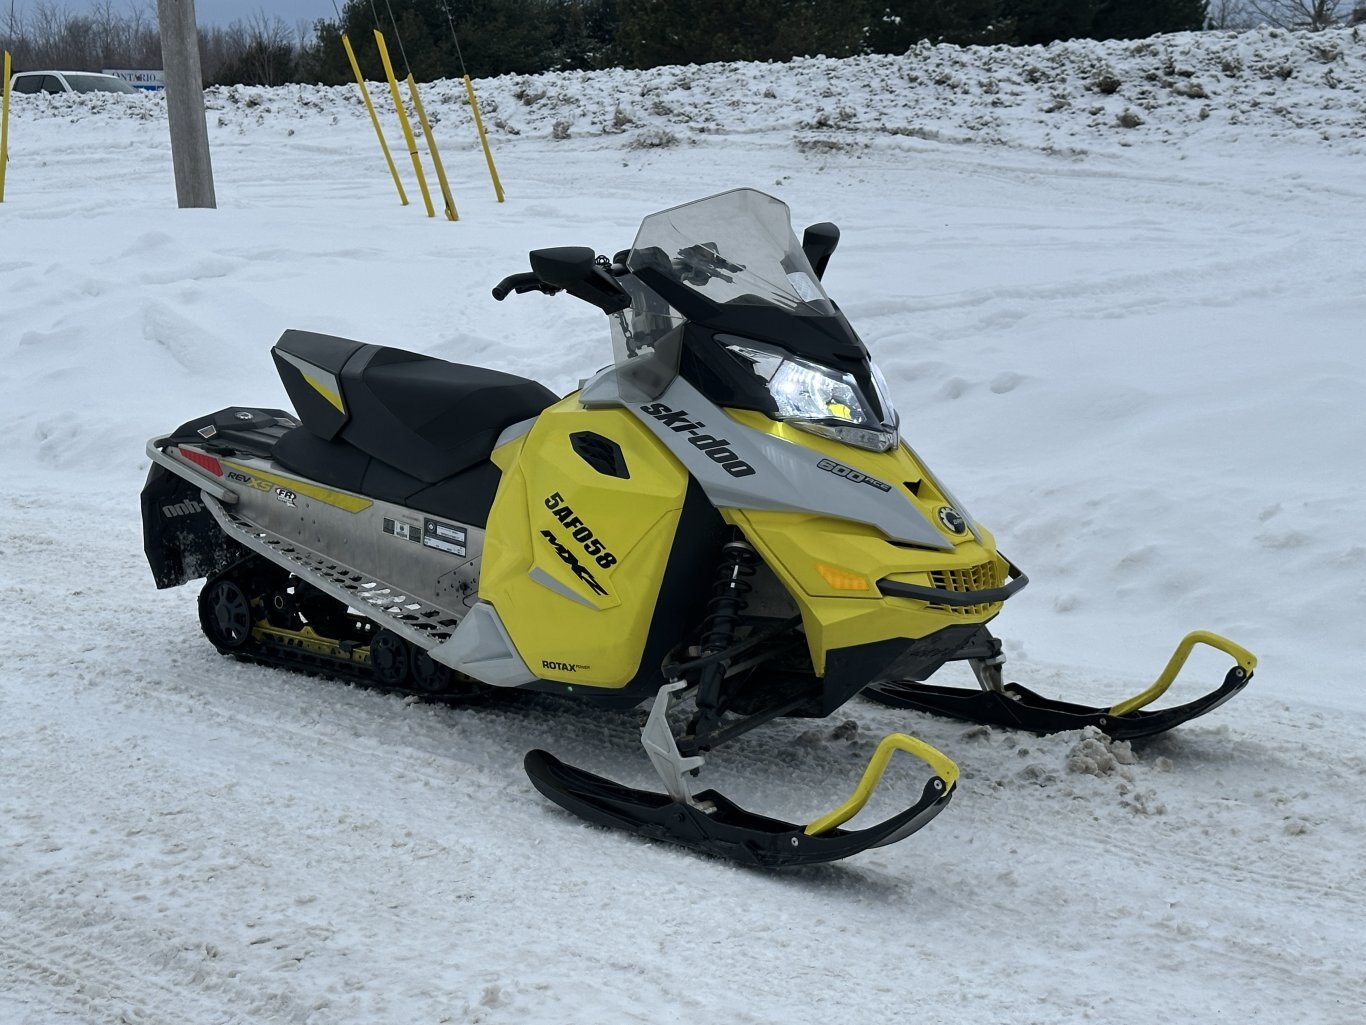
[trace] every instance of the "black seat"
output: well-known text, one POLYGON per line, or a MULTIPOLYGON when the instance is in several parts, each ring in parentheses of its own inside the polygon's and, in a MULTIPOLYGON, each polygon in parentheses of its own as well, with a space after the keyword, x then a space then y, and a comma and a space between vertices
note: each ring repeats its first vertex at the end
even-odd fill
POLYGON ((273 351, 281 377, 304 425, 288 433, 275 445, 275 457, 282 465, 326 484, 482 525, 497 486, 498 470, 487 460, 499 435, 511 425, 534 417, 558 398, 538 382, 497 371, 453 363, 412 352, 305 332, 287 331, 273 351))

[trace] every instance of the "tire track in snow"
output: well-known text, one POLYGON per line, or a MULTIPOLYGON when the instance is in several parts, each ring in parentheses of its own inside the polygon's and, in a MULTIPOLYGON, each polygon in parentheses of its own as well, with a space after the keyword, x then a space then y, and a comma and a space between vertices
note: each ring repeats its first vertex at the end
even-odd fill
POLYGON ((173 1025, 180 1022, 253 1023, 267 1020, 303 1022, 317 1009, 277 993, 263 997, 260 988, 243 984, 221 972, 209 969, 206 958, 193 965, 183 950, 167 954, 163 938, 140 933, 127 919, 118 922, 119 947, 129 955, 118 959, 96 953, 88 944, 61 929, 65 923, 35 914, 18 918, 4 913, 0 949, 0 976, 9 975, 8 992, 36 991, 40 999, 95 1022, 123 1025, 173 1025))
MULTIPOLYGON (((1247 863, 1247 845, 1221 833, 1220 849, 1206 850, 1195 811, 1146 818, 1123 806, 1118 779, 1068 775, 1063 765, 1076 735, 1040 738, 1012 735, 1002 748, 969 743, 959 761, 966 768, 963 801, 976 796, 971 813, 1005 853, 1006 886, 1002 892, 964 879, 962 888, 948 887, 948 898, 971 914, 975 898, 990 893, 990 918, 1004 932, 1030 933, 1039 919, 1038 901, 1091 907, 1092 927, 1122 938, 1123 958, 1140 964, 1159 963, 1174 946, 1199 963, 1207 994, 1219 994, 1221 1010, 1242 1004, 1277 1008, 1282 1020, 1318 1025, 1354 1023, 1366 977, 1352 951, 1328 943, 1302 912, 1310 905, 1325 922, 1362 921, 1365 903, 1347 880, 1342 884, 1259 869, 1247 863), (1049 771, 1021 776, 1019 762, 1008 760, 1017 744, 1031 747, 1031 761, 1049 771), (1062 805, 1084 800, 1091 814, 1068 813, 1062 805), (1286 1005, 1286 994, 1298 994, 1294 1007, 1286 1005)), ((1193 772, 1155 775, 1150 764, 1138 763, 1130 795, 1167 780, 1166 801, 1202 795, 1193 772)), ((1265 777, 1267 756, 1250 755, 1248 767, 1265 777)), ((1040 935, 1038 943, 1065 945, 1068 937, 1040 935)), ((1291 749, 1281 740, 1269 749, 1273 756, 1291 749)), ((1278 810, 1268 828, 1281 833, 1278 810)), ((1235 819, 1247 832, 1259 823, 1235 819)), ((1166 750, 1179 742, 1174 736, 1161 743, 1166 750)), ((1216 819, 1213 829, 1231 825, 1216 819)))

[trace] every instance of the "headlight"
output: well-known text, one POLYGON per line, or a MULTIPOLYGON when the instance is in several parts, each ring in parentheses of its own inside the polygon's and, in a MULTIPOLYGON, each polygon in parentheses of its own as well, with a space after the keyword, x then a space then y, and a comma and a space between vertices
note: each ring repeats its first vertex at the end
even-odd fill
POLYGON ((730 343, 728 351, 750 364, 755 374, 763 380, 777 407, 776 418, 807 431, 874 451, 888 451, 898 444, 899 436, 881 375, 875 372, 874 379, 888 424, 878 418, 851 375, 769 349, 730 343))

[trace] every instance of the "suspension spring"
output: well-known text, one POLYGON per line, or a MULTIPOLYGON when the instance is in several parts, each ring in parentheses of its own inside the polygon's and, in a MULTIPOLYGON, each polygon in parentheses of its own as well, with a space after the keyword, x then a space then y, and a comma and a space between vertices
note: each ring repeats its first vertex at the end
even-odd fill
MULTIPOLYGON (((718 654, 733 644, 741 615, 748 604, 746 597, 753 589, 748 579, 755 574, 758 557, 754 549, 738 532, 722 545, 715 581, 699 630, 699 649, 702 657, 718 654)), ((705 739, 719 725, 721 713, 721 687, 727 668, 725 660, 717 660, 706 665, 701 672, 696 700, 697 709, 690 732, 699 747, 705 746, 705 739)))
POLYGON ((699 630, 699 647, 702 655, 715 654, 733 643, 739 616, 749 604, 745 596, 753 590, 749 580, 756 572, 757 555, 751 545, 741 537, 727 541, 723 546, 712 595, 708 602, 699 630))

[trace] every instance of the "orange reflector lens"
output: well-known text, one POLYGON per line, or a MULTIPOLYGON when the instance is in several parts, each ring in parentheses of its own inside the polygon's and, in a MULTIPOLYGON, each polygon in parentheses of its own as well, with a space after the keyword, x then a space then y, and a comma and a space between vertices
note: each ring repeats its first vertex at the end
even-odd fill
POLYGON ((824 564, 817 564, 816 569, 831 587, 838 590, 859 591, 866 591, 871 589, 868 581, 865 576, 824 564))

